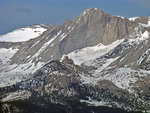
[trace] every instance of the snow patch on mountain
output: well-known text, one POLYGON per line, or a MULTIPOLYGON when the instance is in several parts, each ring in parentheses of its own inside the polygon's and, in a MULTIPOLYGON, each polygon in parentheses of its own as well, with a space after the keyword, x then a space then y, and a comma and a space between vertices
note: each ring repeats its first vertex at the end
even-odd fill
POLYGON ((109 104, 109 102, 106 102, 102 100, 103 101, 100 101, 94 100, 89 97, 88 100, 80 100, 80 102, 85 103, 83 102, 90 104, 88 105, 97 106, 105 106, 109 104))
POLYGON ((111 101, 111 102, 107 100, 101 99, 101 101, 98 101, 93 99, 89 97, 88 96, 88 100, 80 100, 80 102, 85 103, 86 103, 90 106, 103 106, 112 107, 112 105, 116 105, 119 109, 120 108, 123 106, 114 101, 111 101))
POLYGON ((115 15, 120 18, 124 19, 126 18, 118 15, 115 15))
POLYGON ((101 79, 112 81, 116 86, 122 89, 125 89, 129 91, 129 92, 133 92, 132 88, 132 84, 136 82, 139 78, 140 77, 144 76, 148 76, 150 73, 149 71, 138 70, 134 70, 130 68, 120 68, 118 69, 113 72, 109 74, 104 75, 106 76, 101 76, 101 79))
MULTIPOLYGON (((99 76, 101 72, 105 69, 112 63, 118 59, 120 57, 115 57, 117 58, 111 58, 106 60, 105 63, 101 64, 103 65, 101 66, 94 71, 93 75, 95 76, 99 76)), ((92 62, 91 65, 93 64, 92 62)), ((89 64, 89 66, 90 66, 90 65, 89 64)))
POLYGON ((96 85, 99 80, 100 82, 100 77, 86 76, 82 74, 80 74, 80 79, 83 85, 84 84, 89 84, 96 85))
POLYGON ((150 47, 149 49, 145 51, 145 53, 141 56, 137 62, 138 65, 140 65, 144 60, 149 61, 150 61, 150 47))
POLYGON ((31 77, 31 75, 45 64, 46 63, 40 62, 36 63, 38 64, 32 63, 31 61, 25 64, 19 64, 21 65, 16 64, 5 66, 1 68, 0 69, 0 70, 4 70, 1 72, 0 73, 0 87, 3 87, 12 85, 18 82, 24 81, 25 80, 31 77))
MULTIPOLYGON (((50 39, 42 45, 42 46, 33 56, 29 55, 25 58, 29 60, 28 61, 27 63, 19 64, 15 64, 11 65, 9 64, 5 66, 0 66, 0 87, 3 87, 12 85, 18 82, 24 81, 25 80, 31 77, 31 75, 45 64, 47 63, 45 62, 38 62, 36 63, 32 60, 37 59, 37 57, 44 51, 45 51, 48 46, 50 46, 54 45, 53 42, 61 33, 61 31, 59 31, 55 36, 50 39)), ((4 50, 2 51, 0 51, 3 55, 2 55, 2 59, 0 56, 0 58, 6 62, 6 61, 10 61, 4 59, 5 57, 6 56, 11 55, 8 57, 12 57, 15 53, 16 51, 16 49, 14 53, 9 53, 9 55, 7 51, 9 51, 8 49, 6 52, 7 54, 6 55, 4 54, 4 50)), ((39 41, 36 42, 39 43, 39 41)), ((12 51, 11 48, 10 50, 12 51)))
POLYGON ((150 16, 147 23, 147 24, 138 23, 144 27, 150 27, 150 16))
MULTIPOLYGON (((149 16, 147 24, 140 23, 138 24, 144 27, 150 27, 150 18, 149 16)), ((129 21, 134 21, 139 18, 141 17, 132 17, 127 19, 131 20, 129 21)))
POLYGON ((16 49, 10 48, 9 49, 5 48, 0 48, 0 60, 2 63, 2 65, 4 65, 9 62, 12 57, 18 50, 16 47, 16 49))
POLYGON ((21 91, 11 92, 13 93, 8 93, 6 97, 5 97, 0 100, 2 102, 8 102, 16 100, 20 100, 27 99, 31 96, 31 92, 30 92, 26 90, 19 90, 21 91))
POLYGON ((134 21, 138 18, 140 17, 131 17, 127 19, 131 20, 129 21, 134 21))
POLYGON ((38 51, 33 57, 34 58, 40 55, 47 47, 48 46, 61 34, 61 31, 56 34, 58 35, 56 35, 42 46, 38 51))
POLYGON ((103 73, 100 73, 99 76, 85 76, 81 74, 80 77, 81 77, 80 81, 81 80, 83 84, 90 84, 95 85, 99 82, 97 81, 106 80, 111 81, 113 83, 118 87, 122 89, 126 89, 127 90, 131 93, 134 93, 134 90, 132 88, 132 84, 134 84, 139 78, 144 76, 148 76, 150 75, 150 71, 143 70, 139 69, 141 70, 136 70, 129 68, 119 68, 114 71, 110 73, 104 75, 103 73))
POLYGON ((44 28, 39 25, 36 25, 31 27, 30 26, 28 27, 17 29, 11 32, 4 35, 1 35, 0 37, 0 41, 3 42, 18 42, 27 41, 31 39, 35 38, 39 36, 45 31, 48 30, 44 28))
POLYGON ((67 56, 73 60, 75 64, 80 65, 85 62, 87 62, 91 60, 93 60, 100 57, 101 56, 109 52, 116 47, 125 40, 123 39, 119 40, 118 40, 109 45, 105 45, 101 44, 101 43, 95 46, 89 47, 84 48, 80 50, 76 50, 72 52, 67 55, 65 56, 67 56))
POLYGON ((130 39, 129 37, 128 42, 133 43, 131 42, 138 44, 142 41, 147 40, 149 37, 149 32, 147 31, 146 30, 143 34, 142 31, 140 29, 142 28, 140 27, 136 27, 135 30, 135 32, 134 32, 129 35, 130 39), (135 37, 136 37, 136 38, 135 39, 135 37))

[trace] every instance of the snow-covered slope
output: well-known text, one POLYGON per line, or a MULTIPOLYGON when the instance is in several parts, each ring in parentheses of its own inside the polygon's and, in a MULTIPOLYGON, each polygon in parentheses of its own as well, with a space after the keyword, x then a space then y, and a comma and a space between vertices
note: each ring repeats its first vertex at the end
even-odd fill
MULTIPOLYGON (((142 31, 140 30, 144 27, 141 26, 137 26, 139 27, 135 27, 134 31, 129 35, 127 39, 123 39, 115 41, 108 45, 99 44, 95 46, 83 48, 84 49, 77 50, 72 52, 67 55, 69 58, 73 59, 74 63, 81 66, 85 66, 89 71, 92 75, 93 76, 85 76, 79 75, 81 76, 81 80, 83 84, 94 84, 94 85, 98 83, 98 81, 104 80, 108 80, 112 82, 118 87, 122 89, 128 90, 131 93, 133 93, 132 84, 136 83, 139 79, 141 77, 148 76, 150 72, 150 71, 137 70, 133 68, 126 68, 130 65, 125 64, 128 62, 124 62, 124 64, 122 68, 117 65, 121 63, 121 62, 130 60, 131 58, 133 53, 136 54, 136 51, 140 51, 143 52, 141 50, 136 50, 132 51, 131 56, 128 56, 128 54, 132 49, 137 48, 139 47, 137 46, 141 46, 141 43, 148 43, 149 35, 149 31, 142 31), (110 64, 115 63, 112 65, 110 64), (117 61, 116 62, 116 63, 113 62, 117 61)), ((145 57, 148 59, 149 58, 147 54, 144 58, 143 55, 141 58, 139 53, 136 55, 139 56, 137 60, 138 60, 139 58, 141 63, 144 59, 145 61, 145 57)), ((134 59, 128 63, 133 64, 135 59, 135 62, 137 62, 135 57, 132 58, 134 59)), ((144 54, 145 55, 148 52, 145 52, 144 54)), ((63 59, 65 55, 62 58, 63 59)))
MULTIPOLYGON (((45 24, 38 24, 40 25, 35 25, 29 26, 22 28, 17 29, 11 32, 4 35, 0 36, 0 72, 0 87, 11 85, 21 81, 29 77, 30 75, 28 74, 34 72, 41 67, 44 63, 40 62, 39 62, 36 64, 31 61, 26 63, 18 64, 17 63, 11 64, 12 58, 18 51, 22 45, 23 43, 21 42, 25 42, 31 39, 35 38, 36 41, 36 37, 40 36, 44 31, 48 30, 50 26, 45 24)), ((26 58, 29 59, 29 56, 26 58)), ((24 54, 23 52, 22 54, 24 54)))
POLYGON ((4 65, 9 62, 12 56, 16 53, 18 49, 9 48, 9 49, 4 48, 0 48, 0 60, 2 63, 4 65))
POLYGON ((74 63, 78 65, 81 65, 82 63, 89 62, 91 60, 96 60, 94 59, 98 58, 103 55, 109 52, 119 45, 121 43, 125 40, 123 38, 122 40, 118 40, 109 45, 106 46, 102 44, 101 43, 95 46, 91 47, 87 47, 80 50, 77 50, 72 52, 67 55, 65 56, 67 56, 72 59, 73 59, 74 63))
POLYGON ((7 101, 11 101, 15 100, 22 99, 22 100, 30 97, 31 95, 31 93, 29 91, 25 90, 23 91, 19 91, 8 94, 7 93, 7 97, 1 100, 3 102, 7 101))
POLYGON ((33 25, 35 26, 30 26, 18 29, 15 30, 11 32, 4 35, 1 35, 0 37, 0 41, 3 42, 18 42, 27 41, 31 39, 35 38, 39 36, 45 31, 47 30, 47 29, 39 25, 33 25))

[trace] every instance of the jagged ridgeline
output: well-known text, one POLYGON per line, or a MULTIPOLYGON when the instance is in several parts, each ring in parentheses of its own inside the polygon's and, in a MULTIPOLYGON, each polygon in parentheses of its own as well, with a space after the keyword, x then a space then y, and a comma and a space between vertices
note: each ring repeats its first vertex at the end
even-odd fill
POLYGON ((67 20, 60 25, 53 25, 42 24, 29 26, 17 29, 7 34, 0 36, 0 112, 5 113, 52 113, 121 113, 136 112, 134 113, 150 112, 150 33, 150 18, 146 17, 126 18, 112 15, 104 12, 100 9, 96 8, 90 8, 82 12, 78 17, 73 20, 67 20))

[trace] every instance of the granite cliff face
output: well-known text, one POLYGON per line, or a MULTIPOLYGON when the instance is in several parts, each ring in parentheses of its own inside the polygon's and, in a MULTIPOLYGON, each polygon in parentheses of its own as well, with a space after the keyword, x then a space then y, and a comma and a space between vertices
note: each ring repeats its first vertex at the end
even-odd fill
POLYGON ((70 105, 70 100, 77 100, 81 104, 86 103, 91 106, 103 106, 119 108, 131 111, 149 111, 150 105, 150 87, 150 66, 150 40, 149 36, 150 30, 149 21, 149 17, 125 18, 111 15, 102 11, 101 9, 95 8, 90 8, 86 10, 73 20, 67 20, 59 26, 54 25, 52 26, 44 24, 37 25, 19 29, 16 31, 20 33, 29 32, 35 35, 31 37, 25 38, 26 40, 17 42, 13 40, 14 41, 5 40, 0 36, 0 47, 0 54, 3 54, 0 58, 0 87, 1 109, 8 111, 12 107, 16 110, 24 112, 24 108, 17 105, 13 105, 13 102, 17 103, 21 101, 23 107, 24 103, 25 102, 32 104, 37 101, 40 103, 35 106, 41 106, 41 109, 50 104, 56 104, 68 106, 70 105))
MULTIPOLYGON (((119 39, 125 38, 131 32, 132 32, 136 25, 136 24, 132 22, 127 19, 123 19, 119 17, 113 16, 109 14, 105 13, 99 9, 95 8, 91 8, 93 9, 88 9, 84 11, 81 15, 72 21, 68 20, 66 21, 61 25, 53 27, 52 29, 48 31, 38 38, 40 43, 35 45, 33 41, 32 40, 28 42, 24 43, 18 52, 18 58, 16 62, 15 59, 16 56, 15 55, 12 63, 17 63, 20 61, 21 64, 25 59, 24 57, 27 55, 20 56, 23 55, 19 53, 26 50, 29 55, 31 54, 31 58, 35 53, 37 53, 42 46, 47 42, 50 41, 48 47, 49 46, 54 44, 54 47, 52 46, 53 49, 48 51, 49 47, 45 48, 48 52, 47 53, 53 55, 53 59, 57 59, 62 57, 63 54, 67 54, 75 50, 85 48, 83 47, 93 46, 98 44, 101 43, 105 45, 111 44, 113 42, 119 39), (32 50, 33 55, 30 53, 32 50), (51 40, 54 43, 51 43, 50 44, 51 40), (31 45, 34 45, 33 48, 31 45)), ((51 58, 47 59, 46 57, 46 59, 42 57, 41 61, 47 61, 51 60, 51 58)), ((42 54, 44 52, 46 51, 41 51, 42 54)), ((40 57, 41 54, 38 56, 36 57, 40 57)))

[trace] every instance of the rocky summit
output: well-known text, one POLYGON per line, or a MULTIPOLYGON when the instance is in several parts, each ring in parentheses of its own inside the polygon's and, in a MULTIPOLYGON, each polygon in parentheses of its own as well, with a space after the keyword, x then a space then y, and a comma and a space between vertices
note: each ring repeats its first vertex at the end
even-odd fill
POLYGON ((54 25, 42 24, 29 26, 17 29, 9 33, 0 36, 0 112, 5 113, 94 113, 134 113, 150 112, 150 17, 142 17, 126 18, 112 15, 105 12, 98 8, 88 8, 76 18, 72 20, 67 20, 60 25, 54 25))

